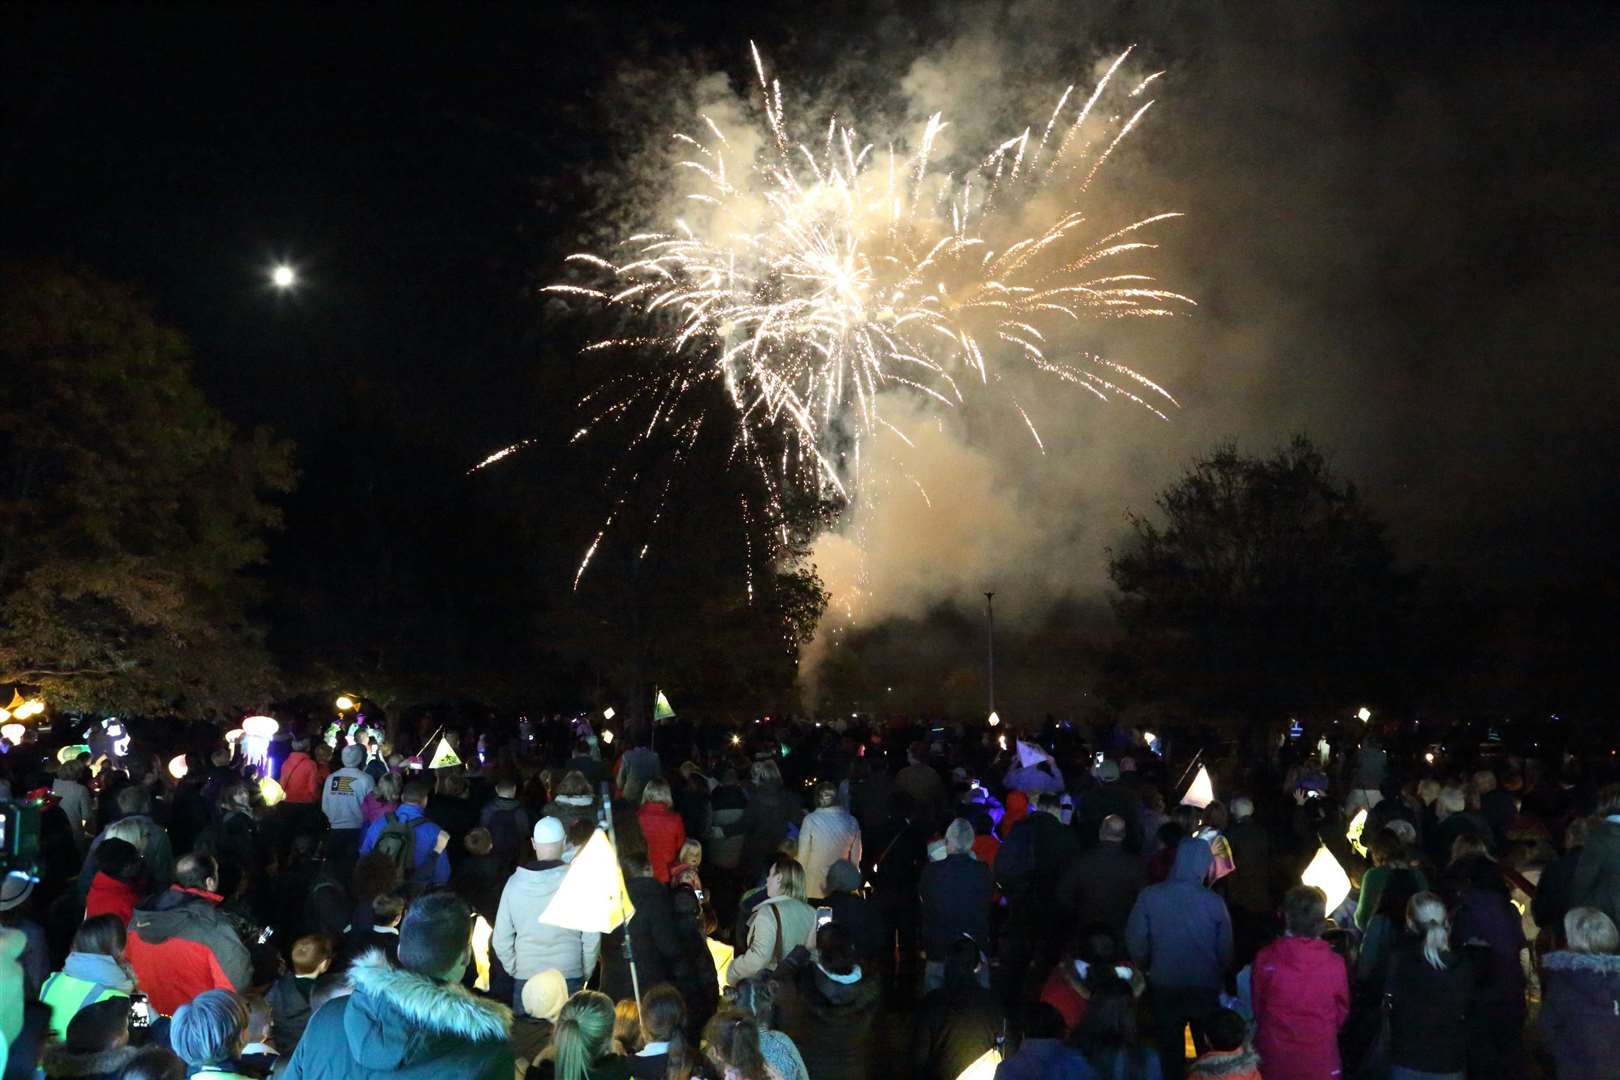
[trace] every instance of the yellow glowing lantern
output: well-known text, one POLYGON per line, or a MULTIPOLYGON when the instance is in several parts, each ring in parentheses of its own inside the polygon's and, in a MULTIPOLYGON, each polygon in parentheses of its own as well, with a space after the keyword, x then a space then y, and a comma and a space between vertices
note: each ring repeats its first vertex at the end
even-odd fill
POLYGON ((340 694, 335 701, 335 705, 338 710, 345 712, 354 709, 356 705, 356 701, 348 694, 340 694))
POLYGON ((1302 874, 1300 879, 1303 884, 1313 886, 1321 890, 1326 898, 1326 913, 1331 914, 1341 906, 1351 891, 1351 882, 1341 865, 1326 846, 1321 846, 1315 856, 1302 874))
POLYGON ((583 932, 608 933, 633 917, 635 909, 629 898, 614 846, 603 831, 597 829, 573 860, 565 877, 545 909, 538 919, 540 923, 583 932))
POLYGON ((1000 1048, 992 1047, 971 1063, 957 1076, 956 1080, 992 1080, 997 1072, 1002 1059, 1002 1054, 1000 1048))
POLYGON ((1363 842, 1363 837, 1368 817, 1368 811, 1364 806, 1354 815, 1348 826, 1346 836, 1352 847, 1358 854, 1364 857, 1368 854, 1363 842))
POLYGON ((285 791, 274 778, 265 777, 259 781, 259 789, 265 806, 273 807, 285 800, 285 791))

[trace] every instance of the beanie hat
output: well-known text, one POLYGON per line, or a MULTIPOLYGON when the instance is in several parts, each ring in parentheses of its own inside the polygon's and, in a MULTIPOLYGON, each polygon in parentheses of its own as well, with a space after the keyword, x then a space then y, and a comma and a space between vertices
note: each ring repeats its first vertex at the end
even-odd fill
POLYGON ((532 839, 535 844, 559 844, 567 842, 565 829, 561 821, 554 817, 542 817, 536 823, 532 832, 532 839))
POLYGON ((349 744, 344 747, 341 753, 342 766, 349 768, 358 768, 365 762, 366 752, 364 748, 356 744, 349 744))
POLYGON ((545 970, 531 977, 524 983, 521 994, 521 1000, 524 1010, 531 1016, 555 1023, 569 996, 565 978, 558 969, 545 970))
POLYGON ((826 873, 826 889, 827 893, 848 892, 857 890, 862 887, 863 879, 860 871, 849 859, 841 859, 831 864, 826 873))

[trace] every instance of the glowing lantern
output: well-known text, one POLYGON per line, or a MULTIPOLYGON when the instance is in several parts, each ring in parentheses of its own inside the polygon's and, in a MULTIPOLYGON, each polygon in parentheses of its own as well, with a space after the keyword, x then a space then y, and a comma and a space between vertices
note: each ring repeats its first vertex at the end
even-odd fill
POLYGON ((739 746, 741 743, 741 739, 740 735, 733 733, 730 737, 730 742, 732 746, 739 746))
POLYGON ((260 715, 247 717, 243 722, 241 747, 243 756, 257 768, 263 770, 267 763, 270 740, 279 729, 279 724, 274 718, 260 715))
POLYGON ((711 938, 705 938, 706 943, 715 967, 719 987, 723 993, 726 986, 729 967, 735 956, 735 950, 733 946, 711 938))
POLYGON ((189 767, 186 755, 182 753, 170 759, 167 766, 168 772, 174 780, 182 780, 188 775, 189 767))
POLYGON ((1363 836, 1368 816, 1368 810, 1364 807, 1354 815, 1348 826, 1346 836, 1352 847, 1358 854, 1364 857, 1367 855, 1367 850, 1363 843, 1363 836))
POLYGON ((676 713, 666 695, 660 690, 656 692, 653 718, 655 722, 667 721, 674 718, 676 713))
POLYGON ((340 694, 335 701, 335 705, 338 710, 346 712, 356 707, 356 700, 347 694, 340 694))
POLYGON ((59 763, 64 764, 75 759, 80 755, 90 753, 91 749, 88 745, 82 744, 63 746, 56 754, 59 763))
POLYGON ((1002 1059, 1002 1053, 999 1047, 992 1047, 971 1063, 957 1076, 956 1080, 992 1080, 997 1072, 1002 1059))
POLYGON ((233 729, 225 733, 224 739, 228 747, 234 747, 237 742, 243 737, 244 733, 243 729, 233 729))
POLYGON ((1370 720, 1372 714, 1369 708, 1364 706, 1358 709, 1357 716, 1364 723, 1370 720))
POLYGON ((1321 846, 1313 859, 1302 874, 1300 879, 1303 884, 1313 886, 1321 890, 1326 898, 1326 912, 1330 915, 1342 905, 1351 891, 1351 882, 1344 870, 1326 846, 1321 846))
POLYGON ((277 781, 272 778, 266 777, 259 781, 259 789, 265 806, 273 807, 285 800, 285 791, 277 781))
POLYGON ((442 736, 427 767, 434 769, 455 767, 461 764, 461 760, 449 743, 447 737, 442 736))
POLYGON ((615 709, 610 706, 604 709, 602 714, 604 719, 611 721, 616 715, 615 709))
POLYGON ((25 726, 19 723, 8 723, 0 727, 0 736, 14 745, 20 745, 27 730, 25 726))
POLYGON ((1005 734, 998 736, 998 745, 1000 750, 1005 751, 1008 749, 1005 734))
POLYGON ((565 877, 542 914, 537 918, 540 923, 583 932, 608 933, 633 917, 635 909, 629 898, 614 847, 604 832, 597 829, 573 860, 565 877))
POLYGON ((988 726, 993 728, 999 725, 1001 721, 997 712, 995 711, 991 711, 988 717, 988 726))
POLYGON ((8 721, 12 719, 12 714, 10 710, 6 708, 0 707, 0 722, 8 721))
POLYGON ((473 957, 477 974, 474 988, 487 993, 490 983, 490 947, 493 933, 491 924, 480 914, 476 919, 472 935, 473 957))
POLYGON ((613 732, 610 730, 604 730, 601 734, 601 738, 603 742, 609 745, 613 743, 615 737, 613 732))
POLYGON ((1202 809, 1206 807, 1215 800, 1212 782, 1206 767, 1201 766, 1193 782, 1181 801, 1181 805, 1187 805, 1202 809))

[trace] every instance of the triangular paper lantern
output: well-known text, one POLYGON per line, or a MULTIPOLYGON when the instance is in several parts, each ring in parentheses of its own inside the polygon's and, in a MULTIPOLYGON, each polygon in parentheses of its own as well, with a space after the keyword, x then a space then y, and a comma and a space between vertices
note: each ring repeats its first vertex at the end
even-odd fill
POLYGON ((462 764, 461 760, 448 742, 447 737, 441 736, 438 744, 428 765, 429 769, 451 768, 462 764))
POLYGON ((677 715, 665 694, 661 690, 656 692, 654 706, 654 721, 662 721, 672 719, 677 715))
POLYGON ((1321 846, 1313 859, 1301 876, 1301 883, 1321 889, 1326 898, 1326 913, 1331 916, 1344 902, 1351 890, 1351 882, 1344 870, 1326 846, 1321 846))
POLYGON ((1019 761, 1022 767, 1032 767, 1043 761, 1052 761, 1052 757, 1039 746, 1020 739, 1016 744, 1019 761))
POLYGON ((1368 852, 1363 842, 1363 837, 1368 816, 1368 809, 1364 807, 1357 812, 1348 825, 1346 836, 1352 847, 1357 853, 1365 857, 1368 852))
POLYGON ((1181 805, 1188 805, 1201 809, 1206 807, 1215 800, 1212 782, 1206 767, 1201 766, 1193 782, 1181 801, 1181 805))
POLYGON ((20 693, 14 688, 13 696, 6 708, 8 712, 14 714, 27 702, 20 693))
POLYGON ((971 1063, 957 1076, 956 1080, 993 1080, 1002 1061, 1002 1051, 998 1048, 992 1047, 971 1063))
POLYGON ((538 921, 543 924, 584 932, 608 933, 630 919, 636 910, 630 901, 614 847, 604 832, 597 830, 575 856, 562 882, 538 921))

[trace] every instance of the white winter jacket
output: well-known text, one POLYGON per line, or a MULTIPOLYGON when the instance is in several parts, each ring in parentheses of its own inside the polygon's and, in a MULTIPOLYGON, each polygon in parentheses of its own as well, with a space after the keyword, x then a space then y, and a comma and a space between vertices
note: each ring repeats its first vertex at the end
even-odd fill
POLYGON ((520 984, 541 971, 555 968, 567 979, 582 979, 594 969, 600 949, 600 936, 543 924, 538 921, 568 872, 569 866, 560 862, 531 862, 516 870, 506 883, 499 904, 492 942, 493 949, 503 965, 520 984))
POLYGON ((805 816, 801 825, 798 842, 798 858, 804 868, 807 896, 813 899, 826 898, 825 877, 831 865, 841 859, 847 859, 858 866, 862 856, 860 823, 846 810, 835 806, 818 809, 805 816))

